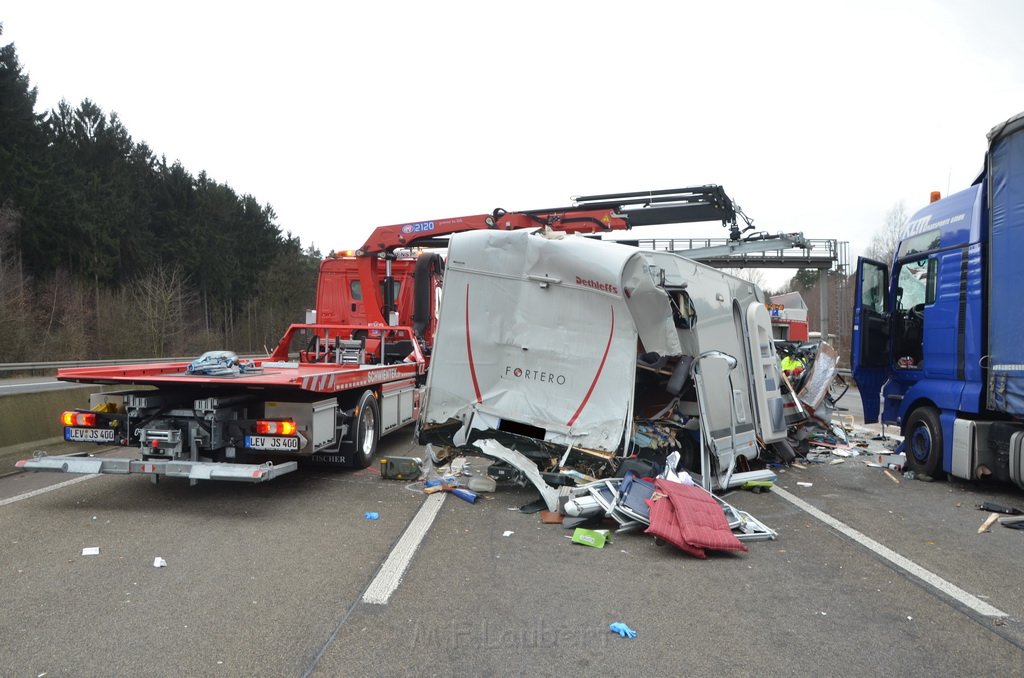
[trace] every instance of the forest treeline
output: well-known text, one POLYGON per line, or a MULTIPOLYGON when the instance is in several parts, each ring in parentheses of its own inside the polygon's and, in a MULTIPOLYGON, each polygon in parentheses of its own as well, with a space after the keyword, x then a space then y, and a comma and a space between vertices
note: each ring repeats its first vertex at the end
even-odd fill
POLYGON ((134 139, 115 113, 108 114, 88 98, 75 107, 63 100, 55 110, 36 112, 37 92, 19 61, 13 43, 0 47, 0 362, 130 357, 186 356, 217 348, 252 354, 274 345, 289 323, 303 321, 304 309, 313 305, 320 253, 279 229, 273 209, 250 195, 238 195, 231 187, 168 160, 134 139))

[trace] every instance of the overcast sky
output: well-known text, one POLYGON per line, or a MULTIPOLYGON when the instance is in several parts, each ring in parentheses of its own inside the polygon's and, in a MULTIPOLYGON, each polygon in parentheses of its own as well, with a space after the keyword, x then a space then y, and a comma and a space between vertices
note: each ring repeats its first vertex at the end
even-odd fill
MULTIPOLYGON (((1024 109, 1024 3, 1017 0, 913 0, 901 2, 615 2, 589 1, 435 2, 145 2, 12 0, 0 10, 4 44, 12 42, 38 94, 38 111, 90 98, 108 113, 116 112, 136 141, 145 141, 155 152, 273 206, 281 228, 326 251, 358 247, 376 225, 569 204, 571 195, 720 184, 762 230, 849 241, 852 256, 866 247, 892 207, 902 200, 910 213, 927 203, 929 191, 965 188, 981 168, 987 130, 1024 109)), ((679 237, 722 237, 726 231, 716 224, 676 226, 679 237)))

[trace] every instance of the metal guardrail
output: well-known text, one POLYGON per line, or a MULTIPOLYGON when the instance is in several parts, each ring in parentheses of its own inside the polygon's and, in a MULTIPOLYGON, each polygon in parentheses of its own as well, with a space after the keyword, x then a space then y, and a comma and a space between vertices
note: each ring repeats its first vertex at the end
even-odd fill
POLYGON ((193 360, 195 356, 186 358, 159 358, 137 359, 119 359, 84 361, 61 361, 30 363, 0 363, 0 372, 35 371, 47 371, 70 367, 79 367, 102 366, 124 364, 136 364, 189 361, 193 360))
MULTIPOLYGON (((30 363, 0 363, 0 373, 8 372, 55 371, 62 368, 75 367, 96 367, 113 365, 161 363, 184 362, 190 362, 199 357, 194 355, 186 357, 174 357, 131 359, 115 359, 80 361, 61 361, 30 363)), ((263 355, 238 355, 241 359, 263 358, 263 355)))

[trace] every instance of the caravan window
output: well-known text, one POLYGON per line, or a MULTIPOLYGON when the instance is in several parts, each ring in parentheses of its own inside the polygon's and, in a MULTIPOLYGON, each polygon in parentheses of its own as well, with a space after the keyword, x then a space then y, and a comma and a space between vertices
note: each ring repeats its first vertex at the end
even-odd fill
POLYGON ((696 326, 697 318, 696 311, 688 293, 684 290, 671 293, 673 313, 673 319, 676 327, 683 329, 691 329, 696 326))

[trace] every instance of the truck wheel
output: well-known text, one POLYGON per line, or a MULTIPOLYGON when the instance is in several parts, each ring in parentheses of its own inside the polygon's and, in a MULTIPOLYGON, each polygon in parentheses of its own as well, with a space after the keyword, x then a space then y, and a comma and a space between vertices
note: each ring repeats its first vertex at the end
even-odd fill
POLYGON ((905 436, 907 463, 908 467, 918 473, 933 476, 940 471, 943 452, 943 436, 938 412, 933 407, 920 407, 912 412, 906 421, 905 436))
POLYGON ((351 453, 347 455, 348 459, 348 465, 353 468, 368 468, 376 450, 379 436, 378 431, 379 413, 377 401, 372 391, 365 391, 360 398, 357 408, 357 412, 353 435, 351 453))

